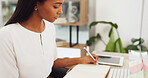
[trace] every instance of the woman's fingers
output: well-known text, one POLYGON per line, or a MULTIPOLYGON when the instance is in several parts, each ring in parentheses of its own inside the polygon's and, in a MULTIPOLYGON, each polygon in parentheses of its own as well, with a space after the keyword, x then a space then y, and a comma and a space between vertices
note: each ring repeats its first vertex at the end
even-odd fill
POLYGON ((98 62, 98 56, 94 54, 91 55, 97 60, 94 61, 98 62))
POLYGON ((97 56, 94 54, 91 55, 97 60, 93 60, 89 55, 87 56, 82 57, 83 63, 84 64, 96 64, 98 61, 98 56, 97 56))

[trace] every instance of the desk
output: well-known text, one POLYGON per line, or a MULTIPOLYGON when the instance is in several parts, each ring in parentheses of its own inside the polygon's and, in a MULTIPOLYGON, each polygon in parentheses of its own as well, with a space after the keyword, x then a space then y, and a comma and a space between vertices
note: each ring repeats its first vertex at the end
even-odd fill
POLYGON ((94 54, 102 54, 109 55, 120 56, 124 57, 124 62, 122 67, 112 66, 110 67, 113 68, 129 68, 129 61, 128 54, 123 53, 119 53, 109 52, 105 52, 93 51, 94 54))
MULTIPOLYGON (((128 54, 118 53, 109 52, 105 52, 93 51, 94 54, 102 54, 107 55, 120 56, 124 57, 124 62, 122 67, 116 66, 112 66, 110 67, 114 69, 110 69, 113 71, 112 72, 108 72, 109 74, 107 74, 108 69, 109 70, 109 69, 110 68, 106 69, 108 67, 103 66, 106 68, 103 68, 102 67, 98 69, 97 68, 99 67, 93 68, 89 68, 90 67, 86 65, 86 66, 85 68, 85 64, 83 69, 83 66, 82 69, 80 69, 81 67, 81 65, 78 69, 78 67, 74 69, 71 70, 72 72, 73 73, 69 72, 71 74, 67 74, 65 78, 90 78, 90 76, 93 76, 93 78, 105 78, 103 77, 107 78, 107 77, 111 78, 109 77, 113 78, 117 78, 121 77, 128 78, 125 76, 128 76, 128 70, 127 70, 129 67, 128 58, 128 54), (117 70, 121 70, 119 69, 124 68, 122 71, 124 72, 121 74, 120 75, 120 71, 117 70), (115 72, 115 74, 113 70, 116 69, 117 69, 115 72), (98 71, 96 72, 89 72, 91 71, 98 71), (84 74, 84 71, 86 73, 90 73, 88 74, 84 74), (89 69, 93 69, 92 70, 88 70, 89 69), (125 74, 124 71, 123 70, 125 70, 125 74), (84 69, 88 69, 86 70, 84 69), (83 73, 81 73, 82 71, 83 73), (103 72, 104 71, 106 72, 103 72)), ((96 65, 92 66, 94 67, 96 65)))

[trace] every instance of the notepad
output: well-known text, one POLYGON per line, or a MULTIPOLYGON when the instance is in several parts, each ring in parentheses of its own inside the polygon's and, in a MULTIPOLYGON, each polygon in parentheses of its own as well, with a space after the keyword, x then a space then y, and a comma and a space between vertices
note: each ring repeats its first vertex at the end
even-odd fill
POLYGON ((107 75, 110 69, 110 66, 101 65, 97 65, 85 64, 79 64, 77 65, 67 74, 66 75, 64 78, 106 78, 107 75))

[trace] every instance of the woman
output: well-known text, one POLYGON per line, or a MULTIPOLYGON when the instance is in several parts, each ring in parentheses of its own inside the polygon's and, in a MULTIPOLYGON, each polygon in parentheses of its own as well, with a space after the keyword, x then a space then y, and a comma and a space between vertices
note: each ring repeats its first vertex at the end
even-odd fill
MULTIPOLYGON (((83 57, 79 58, 65 59, 57 59, 56 54, 56 45, 55 38, 56 38, 54 25, 51 23, 53 22, 57 19, 60 14, 62 14, 62 5, 64 1, 65 0, 18 0, 18 1, 15 12, 6 24, 6 26, 0 29, 0 78, 47 78, 51 72, 52 68, 58 68, 72 65, 81 64, 93 64, 97 63, 94 61, 88 56, 83 57)), ((99 58, 98 57, 94 55, 93 56, 97 59, 99 58)))

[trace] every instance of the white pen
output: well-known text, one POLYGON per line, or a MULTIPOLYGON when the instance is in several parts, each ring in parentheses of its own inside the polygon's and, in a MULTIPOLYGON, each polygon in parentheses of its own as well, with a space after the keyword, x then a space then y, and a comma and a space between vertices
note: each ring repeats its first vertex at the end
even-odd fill
POLYGON ((84 51, 85 49, 86 51, 91 58, 95 61, 96 61, 96 60, 88 50, 84 47, 84 51))

